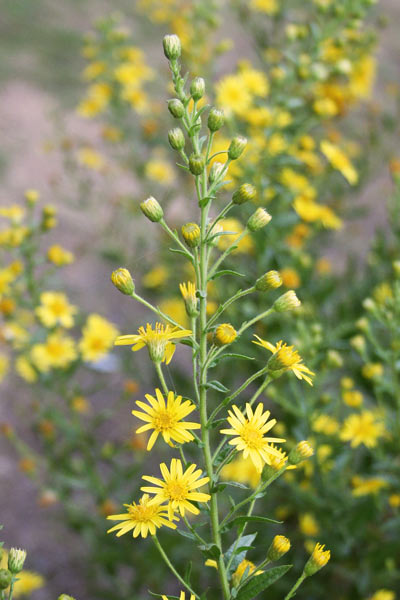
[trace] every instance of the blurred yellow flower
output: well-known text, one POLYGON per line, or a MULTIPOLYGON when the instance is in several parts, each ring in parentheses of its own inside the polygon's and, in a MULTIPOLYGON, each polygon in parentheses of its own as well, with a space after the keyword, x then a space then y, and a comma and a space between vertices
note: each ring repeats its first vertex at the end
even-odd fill
POLYGON ((379 438, 383 436, 385 432, 385 427, 383 423, 379 421, 374 413, 370 411, 365 411, 359 414, 355 413, 350 415, 345 421, 340 436, 343 441, 351 441, 351 446, 356 447, 363 443, 367 448, 372 448, 376 446, 379 438))
POLYGON ((67 368, 78 357, 74 339, 59 332, 56 332, 49 335, 44 343, 36 344, 31 348, 31 360, 38 370, 45 373, 54 368, 67 368))
POLYGON ((77 307, 69 304, 67 297, 64 293, 47 291, 40 294, 40 300, 41 304, 35 310, 36 313, 43 325, 48 328, 52 328, 58 325, 67 328, 71 328, 74 324, 74 315, 76 315, 78 311, 77 307))
POLYGON ((92 314, 88 316, 85 326, 82 328, 82 337, 79 343, 79 347, 83 360, 89 362, 96 362, 105 356, 112 346, 118 336, 119 332, 114 325, 104 318, 97 314, 92 314))

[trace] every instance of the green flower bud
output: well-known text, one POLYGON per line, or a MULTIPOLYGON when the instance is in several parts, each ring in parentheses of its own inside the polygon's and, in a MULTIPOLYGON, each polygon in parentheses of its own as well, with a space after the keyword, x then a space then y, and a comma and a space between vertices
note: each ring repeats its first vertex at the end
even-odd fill
POLYGON ((247 223, 247 227, 250 231, 255 232, 261 229, 267 225, 270 221, 272 217, 265 209, 260 207, 250 216, 247 223))
POLYGON ((211 167, 208 178, 209 180, 210 185, 211 184, 218 180, 223 170, 225 165, 224 164, 219 162, 215 162, 211 167))
POLYGON ((225 119, 223 111, 214 107, 209 112, 207 125, 209 129, 212 133, 217 131, 224 125, 225 119))
POLYGON ((58 598, 58 600, 75 600, 72 596, 65 594, 61 594, 58 598))
POLYGON ((282 556, 288 552, 291 546, 290 540, 282 535, 276 535, 273 540, 268 550, 267 554, 267 558, 271 561, 275 561, 279 560, 282 556))
POLYGON ((199 245, 200 239, 200 233, 201 235, 200 227, 195 223, 188 223, 183 225, 181 230, 183 238, 188 246, 193 248, 199 245))
POLYGON ((184 106, 180 100, 178 99, 171 99, 168 103, 168 109, 172 116, 176 118, 182 118, 184 114, 184 106))
POLYGON ((163 39, 163 43, 164 53, 167 59, 171 60, 175 60, 179 58, 181 54, 181 41, 177 35, 171 34, 173 35, 166 35, 163 39))
POLYGON ((198 176, 202 174, 205 165, 205 161, 204 156, 198 154, 192 153, 189 158, 189 168, 192 174, 196 176, 198 176))
POLYGON ((239 158, 243 152, 247 144, 247 138, 238 135, 233 138, 230 144, 228 151, 228 156, 230 160, 235 160, 239 158))
POLYGON ((327 564, 330 559, 330 550, 324 550, 325 546, 317 543, 314 549, 312 554, 306 564, 304 568, 304 574, 307 576, 312 576, 323 567, 327 564))
POLYGON ((26 554, 27 554, 25 550, 15 548, 11 548, 9 552, 8 559, 8 567, 9 571, 13 574, 18 574, 23 568, 24 563, 26 558, 26 554))
POLYGON ((185 145, 185 140, 184 135, 181 129, 179 128, 174 128, 168 132, 168 139, 171 147, 175 150, 179 151, 183 149, 185 145))
POLYGON ((271 289, 276 289, 282 285, 282 279, 278 271, 272 270, 266 273, 256 280, 255 287, 257 291, 267 291, 271 289))
POLYGON ((111 280, 114 286, 121 292, 126 295, 131 296, 135 290, 135 286, 131 275, 128 269, 124 268, 119 268, 111 273, 111 280))
POLYGON ((143 213, 150 221, 154 222, 158 222, 162 219, 164 214, 162 208, 158 202, 152 195, 139 205, 143 213))
POLYGON ((301 304, 300 300, 297 298, 296 293, 292 290, 290 290, 281 296, 274 302, 273 307, 277 312, 283 312, 292 310, 300 306, 301 304))
POLYGON ((240 205, 248 201, 255 199, 257 193, 256 189, 252 184, 244 183, 233 193, 232 200, 234 204, 240 205))
POLYGON ((10 584, 12 579, 12 573, 7 569, 0 569, 0 590, 3 590, 9 587, 10 584))
POLYGON ((205 92, 205 83, 204 79, 200 77, 196 77, 192 82, 190 88, 190 93, 193 99, 197 101, 203 97, 205 92))
POLYGON ((289 454, 288 459, 288 464, 296 465, 313 456, 314 452, 313 448, 307 441, 303 440, 297 444, 295 448, 293 448, 289 454))

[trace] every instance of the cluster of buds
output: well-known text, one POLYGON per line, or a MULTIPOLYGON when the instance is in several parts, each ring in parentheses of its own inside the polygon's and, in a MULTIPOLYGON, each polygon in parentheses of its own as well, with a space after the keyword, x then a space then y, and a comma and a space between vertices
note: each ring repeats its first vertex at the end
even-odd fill
MULTIPOLYGON (((4 590, 8 588, 13 581, 13 577, 22 571, 23 567, 26 557, 26 551, 21 549, 11 548, 8 555, 8 563, 7 568, 0 568, 0 590, 4 590)), ((0 547, 0 562, 4 551, 0 547)))

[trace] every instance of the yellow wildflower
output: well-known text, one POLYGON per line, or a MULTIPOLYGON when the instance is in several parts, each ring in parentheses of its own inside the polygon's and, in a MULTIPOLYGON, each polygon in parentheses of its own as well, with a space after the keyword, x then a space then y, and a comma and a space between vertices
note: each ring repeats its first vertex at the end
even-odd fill
POLYGON ((35 309, 35 311, 43 325, 48 328, 52 328, 58 325, 60 325, 66 328, 71 328, 74 323, 74 316, 78 311, 77 307, 69 304, 66 294, 48 291, 42 293, 40 296, 41 305, 35 309))
POLYGON ((160 158, 153 158, 146 163, 145 170, 145 175, 150 179, 164 185, 168 185, 172 183, 175 177, 174 171, 171 166, 168 162, 160 158))
POLYGON ((384 369, 382 364, 380 363, 368 363, 363 366, 362 371, 361 371, 363 376, 368 379, 378 379, 383 376, 384 369))
POLYGON ((256 570, 256 565, 247 559, 243 559, 240 563, 235 571, 232 576, 232 582, 237 588, 245 574, 245 579, 247 579, 253 572, 256 577, 264 572, 263 570, 256 570))
POLYGON ((243 84, 242 78, 237 74, 235 75, 228 75, 219 80, 216 85, 216 104, 224 109, 225 112, 230 113, 234 113, 240 116, 245 116, 246 111, 249 109, 252 103, 252 97, 248 90, 243 84))
POLYGON ((274 353, 269 361, 273 360, 273 364, 274 370, 292 370, 295 375, 298 379, 303 379, 312 386, 312 381, 311 377, 315 375, 312 371, 305 366, 297 350, 294 350, 294 346, 289 346, 281 340, 274 345, 256 335, 254 336, 258 341, 252 342, 274 353))
POLYGON ((250 8, 255 11, 264 13, 268 15, 275 15, 279 10, 279 5, 278 0, 250 0, 250 8))
POLYGON ((385 434, 385 428, 384 424, 376 419, 376 415, 370 411, 365 411, 359 414, 355 413, 350 415, 344 422, 342 431, 340 436, 343 441, 351 441, 351 446, 356 447, 363 443, 367 448, 372 448, 376 446, 379 438, 385 434))
POLYGON ((300 530, 305 536, 314 537, 319 533, 320 529, 318 524, 314 516, 310 513, 305 513, 299 517, 299 526, 300 530))
POLYGON ((77 359, 77 355, 74 339, 59 332, 57 332, 48 336, 48 337, 44 343, 36 344, 31 348, 31 360, 38 370, 45 373, 54 368, 67 368, 71 363, 77 359))
POLYGON ((250 457, 244 458, 242 455, 225 465, 221 470, 221 479, 234 481, 245 484, 249 484, 252 488, 256 488, 260 480, 261 474, 259 473, 250 457))
POLYGON ((381 478, 377 477, 369 478, 365 478, 357 475, 352 478, 352 495, 357 497, 372 494, 376 494, 382 489, 389 485, 387 481, 381 478))
POLYGON ((355 185, 358 181, 358 174, 348 158, 342 150, 327 140, 322 140, 320 144, 321 150, 333 167, 339 171, 351 185, 355 185))
POLYGON ((48 248, 47 253, 47 260, 55 265, 59 267, 73 263, 74 257, 73 253, 65 249, 61 245, 55 244, 48 248))
POLYGON ((97 314, 91 314, 88 317, 85 325, 82 330, 82 337, 79 343, 79 347, 83 360, 89 362, 96 362, 105 356, 112 346, 119 333, 116 327, 106 319, 97 314))
POLYGON ((155 535, 157 529, 164 525, 172 529, 176 529, 176 525, 171 521, 179 519, 172 515, 168 516, 167 509, 165 506, 161 506, 161 502, 156 502, 150 499, 149 494, 144 494, 137 504, 134 502, 124 505, 127 509, 126 513, 111 515, 107 516, 107 520, 118 521, 122 521, 109 529, 107 533, 117 531, 117 538, 128 532, 133 530, 132 534, 134 538, 139 536, 146 538, 148 534, 155 535))
POLYGON ((312 427, 313 431, 327 435, 334 435, 338 432, 339 428, 339 422, 334 418, 326 414, 322 414, 317 417, 313 420, 312 427))
POLYGON ((78 162, 82 165, 94 170, 98 171, 104 168, 105 164, 105 160, 102 155, 92 148, 88 146, 81 148, 78 152, 78 162))
POLYGON ((157 322, 154 329, 148 322, 145 329, 143 326, 138 329, 138 334, 134 334, 119 336, 115 342, 115 345, 132 345, 132 351, 137 351, 147 346, 151 360, 155 362, 164 362, 168 365, 171 360, 175 351, 175 344, 170 341, 186 337, 192 334, 192 330, 180 329, 176 327, 172 327, 168 324, 165 326, 157 322))

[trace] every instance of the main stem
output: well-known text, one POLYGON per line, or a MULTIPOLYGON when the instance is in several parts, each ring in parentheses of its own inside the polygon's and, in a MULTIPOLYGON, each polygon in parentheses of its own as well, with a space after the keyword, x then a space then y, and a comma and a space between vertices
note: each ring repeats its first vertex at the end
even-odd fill
POLYGON ((213 541, 220 551, 218 562, 218 573, 220 578, 224 600, 230 600, 230 592, 221 545, 221 538, 219 530, 219 520, 217 494, 212 492, 214 481, 214 476, 209 436, 207 406, 207 369, 206 365, 207 353, 207 299, 206 294, 207 290, 208 270, 206 233, 208 213, 208 207, 201 207, 201 231, 200 254, 200 289, 202 293, 200 296, 199 336, 200 347, 199 351, 200 373, 200 398, 199 406, 204 459, 207 474, 210 480, 210 491, 211 495, 210 504, 210 512, 213 541))

